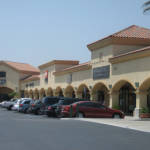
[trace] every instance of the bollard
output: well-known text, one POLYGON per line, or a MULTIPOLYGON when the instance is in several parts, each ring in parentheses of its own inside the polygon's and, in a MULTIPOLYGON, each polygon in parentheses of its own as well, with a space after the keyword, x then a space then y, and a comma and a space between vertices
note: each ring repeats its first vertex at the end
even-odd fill
POLYGON ((79 117, 79 107, 77 103, 76 108, 76 117, 79 117))
POLYGON ((72 105, 70 105, 70 118, 72 118, 72 116, 73 110, 72 105))

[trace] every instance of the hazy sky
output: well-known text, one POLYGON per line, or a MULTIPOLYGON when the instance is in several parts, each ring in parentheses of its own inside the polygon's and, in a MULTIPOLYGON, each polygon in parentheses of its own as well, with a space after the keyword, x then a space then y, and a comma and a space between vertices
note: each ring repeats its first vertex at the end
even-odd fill
POLYGON ((90 60, 90 52, 87 48, 87 44, 93 42, 113 33, 114 33, 133 24, 145 27, 150 28, 150 15, 143 15, 143 10, 142 5, 146 0, 0 0, 0 60, 8 60, 18 62, 23 62, 31 64, 37 66, 51 60, 56 59, 69 59, 78 60, 82 63, 90 60))

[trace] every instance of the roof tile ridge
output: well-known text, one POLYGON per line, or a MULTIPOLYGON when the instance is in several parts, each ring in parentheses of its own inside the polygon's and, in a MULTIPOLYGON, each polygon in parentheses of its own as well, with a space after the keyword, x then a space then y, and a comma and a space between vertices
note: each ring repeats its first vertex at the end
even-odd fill
POLYGON ((117 32, 113 34, 110 35, 113 37, 114 37, 118 35, 119 33, 129 30, 131 28, 136 27, 140 27, 136 25, 130 25, 130 26, 117 32))

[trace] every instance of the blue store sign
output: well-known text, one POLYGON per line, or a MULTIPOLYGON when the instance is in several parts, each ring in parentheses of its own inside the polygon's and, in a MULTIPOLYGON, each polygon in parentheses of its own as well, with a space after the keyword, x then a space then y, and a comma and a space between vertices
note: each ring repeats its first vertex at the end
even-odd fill
POLYGON ((98 79, 109 78, 110 76, 110 65, 105 66, 101 67, 93 68, 93 78, 94 80, 98 79))

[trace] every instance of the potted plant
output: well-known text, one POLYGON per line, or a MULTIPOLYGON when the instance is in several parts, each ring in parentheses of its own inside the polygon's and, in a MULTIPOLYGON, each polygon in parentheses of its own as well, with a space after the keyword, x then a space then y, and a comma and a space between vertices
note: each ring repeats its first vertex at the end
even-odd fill
POLYGON ((119 105, 115 105, 114 104, 113 109, 120 110, 120 106, 119 105))
POLYGON ((147 107, 143 107, 140 112, 140 118, 150 118, 150 108, 147 107))

